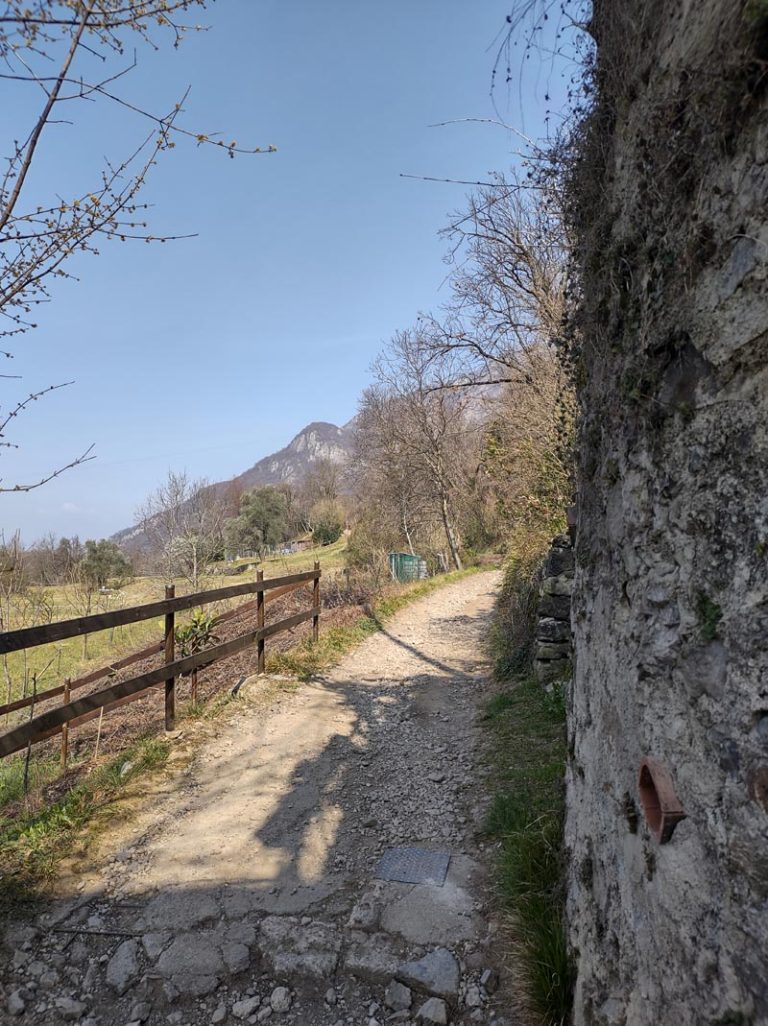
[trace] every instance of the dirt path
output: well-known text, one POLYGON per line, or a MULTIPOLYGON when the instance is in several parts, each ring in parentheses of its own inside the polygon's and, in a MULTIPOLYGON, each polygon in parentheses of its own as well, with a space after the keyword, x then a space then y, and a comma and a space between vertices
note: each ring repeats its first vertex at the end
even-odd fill
POLYGON ((1 973, 6 1021, 52 1025, 71 1020, 87 1026, 280 1022, 323 1026, 393 1022, 503 1023, 504 987, 497 990, 493 924, 484 872, 484 854, 474 839, 483 813, 482 788, 476 788, 478 731, 476 713, 488 681, 482 644, 498 581, 497 574, 482 573, 452 584, 409 607, 325 677, 303 686, 267 711, 248 705, 200 747, 178 784, 126 828, 125 840, 106 865, 80 882, 81 894, 57 903, 33 926, 11 925, 4 934, 10 957, 1 973), (397 880, 421 869, 427 873, 422 883, 397 880))

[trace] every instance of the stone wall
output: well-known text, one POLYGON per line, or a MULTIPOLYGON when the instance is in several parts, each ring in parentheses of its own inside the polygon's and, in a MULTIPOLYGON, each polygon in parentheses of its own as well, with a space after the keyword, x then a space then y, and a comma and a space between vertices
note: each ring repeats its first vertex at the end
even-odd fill
POLYGON ((542 571, 533 664, 534 676, 545 686, 556 680, 562 680, 569 676, 572 664, 571 616, 570 608, 574 574, 574 554, 569 535, 561 535, 554 538, 542 571))
MULTIPOLYGON (((768 1024, 768 222, 767 6, 763 1, 705 0, 596 0, 592 28, 598 44, 596 112, 584 132, 574 215, 581 246, 583 343, 578 369, 581 409, 577 554, 574 594, 575 674, 570 698, 567 841, 570 850, 569 929, 578 969, 575 1015, 576 1026, 768 1024), (638 772, 648 758, 660 793, 680 802, 686 816, 658 840, 642 808, 638 772)), ((652 778, 646 776, 645 796, 652 798, 652 778)))

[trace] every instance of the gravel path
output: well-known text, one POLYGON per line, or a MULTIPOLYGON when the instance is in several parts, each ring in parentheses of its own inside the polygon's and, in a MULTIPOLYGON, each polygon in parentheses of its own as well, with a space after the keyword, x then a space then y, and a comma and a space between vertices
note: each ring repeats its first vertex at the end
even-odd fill
MULTIPOLYGON (((328 673, 265 709, 249 702, 199 746, 179 782, 115 835, 121 841, 107 862, 82 879, 78 896, 54 904, 35 924, 11 924, 4 933, 10 957, 1 971, 5 1021, 51 1026, 68 1020, 90 1026, 280 1022, 297 1026, 374 1026, 385 1023, 504 1023, 505 980, 499 988, 495 930, 485 875, 487 856, 475 839, 484 811, 476 714, 488 685, 483 645, 499 575, 483 572, 447 586, 407 608, 328 673), (421 883, 379 879, 381 856, 401 848, 411 849, 409 868, 431 855, 443 856, 429 866, 430 877, 421 883)), ((253 678, 244 689, 256 695, 265 683, 253 678)))

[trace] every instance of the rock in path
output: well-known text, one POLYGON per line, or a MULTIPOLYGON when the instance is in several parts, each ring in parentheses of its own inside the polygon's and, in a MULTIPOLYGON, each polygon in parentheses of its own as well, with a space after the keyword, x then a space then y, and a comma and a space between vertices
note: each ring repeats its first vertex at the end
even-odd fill
POLYGON ((291 1006, 291 994, 288 988, 280 986, 274 989, 270 997, 270 1006, 274 1012, 280 1013, 289 1011, 291 1006))
POLYGON ((416 1021, 427 1026, 447 1026, 448 1022, 448 1010, 445 1002, 439 998, 433 997, 427 1000, 418 1010, 416 1016, 416 1021))
POLYGON ((395 975, 400 982, 453 1003, 457 1000, 460 980, 460 968, 453 954, 447 948, 438 948, 417 961, 405 963, 398 967, 395 975))
POLYGON ((260 998, 258 996, 250 998, 244 999, 235 1003, 232 1008, 232 1013, 235 1018, 241 1020, 247 1019, 250 1016, 257 1010, 260 1004, 260 998))
POLYGON ((338 932, 323 924, 314 922, 304 925, 294 917, 269 916, 261 922, 261 942, 264 955, 276 974, 285 975, 292 974, 313 976, 326 979, 332 976, 338 963, 341 941, 338 932))
POLYGON ((384 1000, 387 1007, 396 1012, 404 1011, 410 1008, 412 1003, 412 995, 411 991, 408 987, 396 980, 392 980, 388 986, 385 992, 384 1000))
POLYGON ((119 995, 123 995, 135 981, 139 975, 140 969, 138 958, 139 948, 138 940, 130 939, 121 943, 107 965, 106 977, 108 984, 116 990, 119 995))

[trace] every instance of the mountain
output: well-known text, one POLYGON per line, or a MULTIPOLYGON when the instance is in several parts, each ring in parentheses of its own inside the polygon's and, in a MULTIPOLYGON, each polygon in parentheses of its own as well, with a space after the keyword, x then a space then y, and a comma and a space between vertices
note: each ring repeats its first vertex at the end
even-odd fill
MULTIPOLYGON (((312 422, 300 431, 287 446, 272 454, 264 457, 231 480, 216 482, 210 486, 223 495, 234 490, 236 494, 258 487, 283 483, 300 485, 313 464, 320 460, 329 460, 337 464, 343 464, 353 452, 355 418, 341 427, 325 422, 312 422)), ((147 539, 140 525, 135 525, 116 532, 110 538, 131 552, 138 552, 147 545, 147 539)))
POLYGON ((354 419, 341 427, 325 422, 312 422, 300 431, 287 446, 275 453, 265 457, 229 482, 219 482, 218 487, 236 486, 240 490, 247 490, 257 487, 282 483, 300 484, 313 463, 319 460, 328 460, 341 465, 352 453, 354 438, 354 419))

